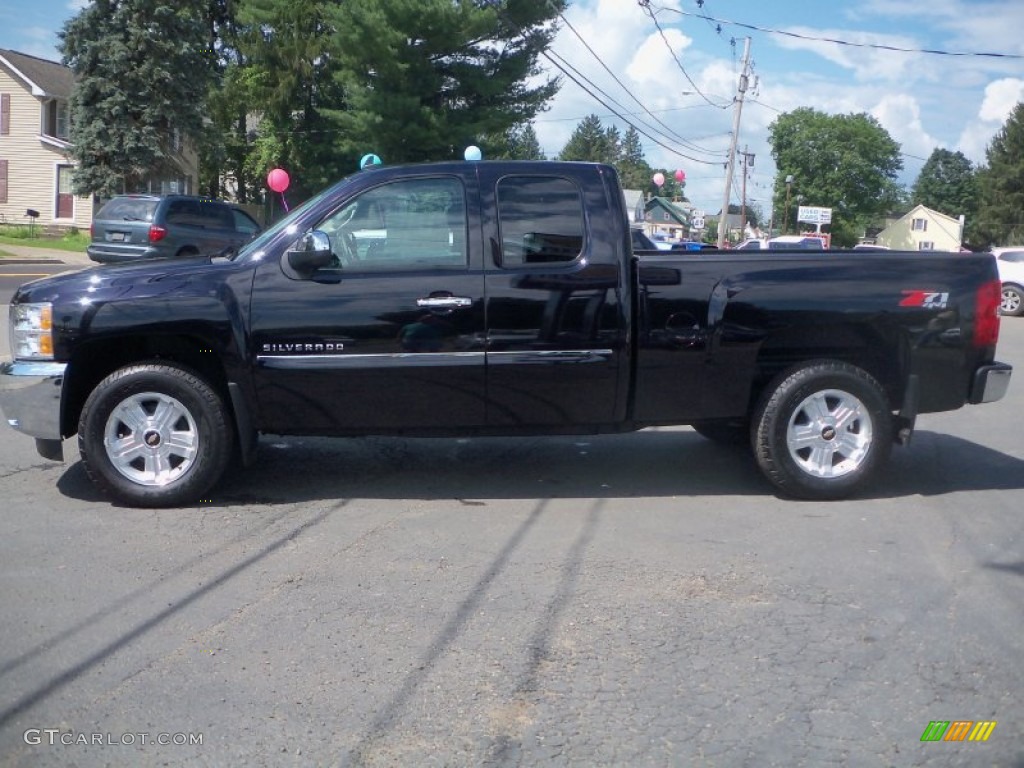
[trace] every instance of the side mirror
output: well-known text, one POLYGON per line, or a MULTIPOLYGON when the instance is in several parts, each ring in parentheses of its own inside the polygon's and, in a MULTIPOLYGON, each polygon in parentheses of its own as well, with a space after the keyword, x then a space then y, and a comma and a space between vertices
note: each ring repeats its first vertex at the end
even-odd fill
POLYGON ((327 234, 317 229, 304 234, 293 247, 285 253, 290 268, 300 275, 308 275, 323 267, 327 266, 333 261, 333 255, 330 240, 327 234))

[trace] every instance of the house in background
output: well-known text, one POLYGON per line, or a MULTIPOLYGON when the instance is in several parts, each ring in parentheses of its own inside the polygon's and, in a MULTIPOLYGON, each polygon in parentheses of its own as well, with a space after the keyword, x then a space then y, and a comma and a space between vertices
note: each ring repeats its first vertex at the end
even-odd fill
MULTIPOLYGON (((28 224, 31 219, 27 211, 38 212, 37 224, 51 229, 76 227, 86 229, 90 226, 94 212, 93 196, 74 196, 72 192, 72 171, 75 164, 70 155, 69 130, 70 126, 69 103, 74 85, 72 70, 59 63, 9 50, 0 49, 0 223, 28 224)), ((176 169, 173 173, 147 179, 125 192, 191 193, 198 175, 197 153, 169 131, 169 156, 176 169)))
POLYGON ((37 224, 48 226, 87 228, 92 220, 93 208, 91 196, 74 197, 71 188, 71 174, 74 164, 69 155, 69 101, 73 85, 72 70, 57 63, 0 48, 0 215, 5 223, 25 224, 32 220, 27 211, 38 212, 37 224))
POLYGON ((655 197, 648 200, 645 205, 645 213, 644 230, 653 240, 655 235, 661 235, 671 240, 690 240, 690 224, 693 206, 690 202, 676 202, 664 197, 655 197))
POLYGON ((957 219, 930 209, 922 205, 918 205, 902 217, 888 223, 875 237, 877 244, 896 250, 928 250, 956 252, 961 251, 964 225, 964 216, 957 219))

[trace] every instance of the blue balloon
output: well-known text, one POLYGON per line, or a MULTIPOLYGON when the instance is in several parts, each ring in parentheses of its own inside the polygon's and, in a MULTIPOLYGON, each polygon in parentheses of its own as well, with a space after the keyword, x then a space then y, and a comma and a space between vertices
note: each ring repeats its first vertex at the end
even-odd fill
POLYGON ((465 160, 470 161, 478 161, 482 159, 482 154, 480 148, 474 145, 470 145, 465 149, 464 156, 465 160))
POLYGON ((368 153, 361 158, 359 166, 361 170, 369 166, 378 166, 382 164, 381 158, 375 154, 371 153, 368 153))

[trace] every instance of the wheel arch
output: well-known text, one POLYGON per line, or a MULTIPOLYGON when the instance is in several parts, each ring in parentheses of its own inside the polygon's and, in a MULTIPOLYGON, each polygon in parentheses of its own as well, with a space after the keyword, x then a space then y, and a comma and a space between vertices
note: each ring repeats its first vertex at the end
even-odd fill
POLYGON ((214 388, 223 399, 229 411, 234 414, 228 384, 228 376, 216 347, 211 341, 200 336, 185 334, 153 334, 113 336, 81 344, 75 351, 68 365, 63 390, 61 420, 61 434, 67 437, 76 433, 82 409, 89 395, 106 376, 123 367, 146 361, 157 361, 177 364, 198 374, 214 388))
POLYGON ((908 388, 911 354, 909 343, 905 335, 894 328, 881 328, 862 323, 848 323, 785 328, 771 334, 761 344, 756 361, 755 377, 751 390, 751 409, 759 401, 765 389, 779 374, 798 365, 814 361, 834 360, 856 366, 869 374, 881 384, 892 408, 896 410, 901 407, 908 388))

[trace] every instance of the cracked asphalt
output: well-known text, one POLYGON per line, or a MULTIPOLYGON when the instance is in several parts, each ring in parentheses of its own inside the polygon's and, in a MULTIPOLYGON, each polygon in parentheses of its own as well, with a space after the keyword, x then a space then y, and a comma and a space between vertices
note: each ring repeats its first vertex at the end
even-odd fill
POLYGON ((0 612, 0 766, 993 766, 1024 767, 1024 443, 1024 319, 1005 319, 999 357, 1018 368, 1008 397, 1001 402, 921 418, 912 446, 894 450, 891 464, 869 496, 837 503, 793 502, 776 498, 748 455, 711 444, 686 428, 597 437, 452 440, 264 438, 256 467, 234 471, 208 505, 150 512, 115 506, 95 494, 68 442, 65 466, 36 458, 31 440, 5 428, 0 445, 0 612), (932 720, 997 721, 987 743, 919 741, 932 720), (162 733, 202 743, 154 744, 162 733))

